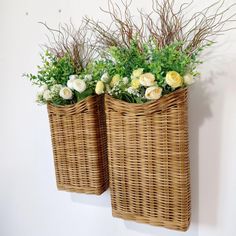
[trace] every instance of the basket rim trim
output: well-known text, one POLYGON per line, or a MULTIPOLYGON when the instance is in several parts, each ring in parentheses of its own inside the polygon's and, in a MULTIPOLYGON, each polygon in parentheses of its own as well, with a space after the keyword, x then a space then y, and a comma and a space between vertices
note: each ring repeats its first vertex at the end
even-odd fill
POLYGON ((91 99, 101 96, 103 95, 99 95, 93 94, 95 95, 91 95, 87 97, 80 101, 73 104, 65 105, 57 105, 50 102, 49 102, 45 105, 57 108, 72 108, 72 107, 81 105, 81 104, 86 102, 91 99))
POLYGON ((144 104, 136 103, 131 103, 112 97, 111 95, 105 94, 105 98, 106 100, 108 99, 113 101, 117 103, 123 104, 123 105, 136 108, 140 107, 140 108, 145 106, 150 105, 157 103, 161 103, 163 99, 164 100, 170 98, 168 97, 173 97, 183 92, 188 91, 188 89, 186 86, 185 88, 181 88, 176 90, 176 91, 170 93, 163 96, 159 99, 143 103, 144 104))

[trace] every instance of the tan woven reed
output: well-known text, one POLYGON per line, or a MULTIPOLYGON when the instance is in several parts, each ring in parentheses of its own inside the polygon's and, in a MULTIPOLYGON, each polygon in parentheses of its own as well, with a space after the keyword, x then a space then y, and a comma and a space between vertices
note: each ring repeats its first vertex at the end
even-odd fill
POLYGON ((105 100, 107 125, 108 143, 108 154, 112 209, 113 216, 135 221, 182 231, 187 231, 190 221, 190 172, 188 152, 188 135, 187 112, 187 89, 181 89, 171 94, 167 95, 156 101, 143 104, 132 104, 112 98, 107 94, 105 100))
POLYGON ((59 190, 64 190, 74 192, 78 192, 98 195, 104 192, 108 187, 108 175, 106 130, 104 106, 104 96, 91 96, 76 104, 65 106, 55 106, 48 103, 48 112, 50 124, 54 158, 57 186, 59 190))

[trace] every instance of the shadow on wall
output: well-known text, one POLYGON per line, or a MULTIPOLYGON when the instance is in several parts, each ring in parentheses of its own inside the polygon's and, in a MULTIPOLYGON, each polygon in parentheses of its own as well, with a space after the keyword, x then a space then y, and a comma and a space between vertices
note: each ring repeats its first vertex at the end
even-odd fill
POLYGON ((111 207, 110 193, 108 189, 107 191, 103 193, 103 194, 99 196, 90 194, 85 194, 71 193, 71 200, 76 203, 93 206, 107 207, 111 207))

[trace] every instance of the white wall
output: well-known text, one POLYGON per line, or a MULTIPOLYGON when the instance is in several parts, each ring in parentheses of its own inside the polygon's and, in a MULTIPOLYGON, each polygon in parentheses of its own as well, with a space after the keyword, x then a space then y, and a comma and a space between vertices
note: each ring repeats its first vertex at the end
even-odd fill
MULTIPOLYGON (((181 235, 192 236, 232 236, 236 235, 235 221, 236 217, 236 109, 236 31, 230 32, 225 36, 220 38, 219 43, 207 57, 205 65, 201 67, 202 75, 202 81, 192 87, 190 93, 189 116, 192 182, 192 222, 188 233, 181 233, 160 228, 112 218, 111 213, 109 191, 99 197, 56 191, 56 187, 46 108, 41 106, 37 106, 34 101, 35 93, 29 82, 21 78, 23 72, 35 71, 35 66, 40 62, 39 53, 39 44, 45 42, 44 29, 36 22, 45 21, 52 26, 56 26, 60 22, 68 22, 70 18, 77 24, 85 13, 106 20, 105 16, 98 11, 98 6, 106 6, 106 1, 98 0, 43 0, 39 1, 25 0, 0 0, 0 7, 0 102, 1 106, 0 113, 0 236, 151 236, 157 235, 166 236, 177 236, 181 235)), ((150 0, 134 0, 137 7, 146 6, 150 0)), ((197 7, 209 1, 195 0, 197 7)))

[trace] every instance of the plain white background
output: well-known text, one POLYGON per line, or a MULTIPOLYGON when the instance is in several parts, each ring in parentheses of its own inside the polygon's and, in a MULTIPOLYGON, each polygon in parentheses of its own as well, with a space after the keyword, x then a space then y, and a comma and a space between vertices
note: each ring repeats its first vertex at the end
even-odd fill
MULTIPOLYGON (((70 17, 77 26, 84 14, 107 21, 107 17, 98 10, 99 6, 106 7, 106 1, 98 0, 43 0, 39 1, 27 0, 0 0, 0 120, 0 236, 152 236, 156 235, 167 236, 177 236, 181 235, 192 236, 236 236, 235 220, 236 216, 236 73, 236 31, 229 32, 218 40, 219 42, 205 58, 205 63, 201 68, 202 76, 201 81, 194 85, 190 90, 189 113, 192 196, 192 222, 188 232, 182 233, 113 218, 111 212, 109 191, 98 197, 57 191, 56 187, 48 121, 46 107, 36 105, 34 101, 36 91, 29 82, 20 76, 25 72, 36 72, 36 65, 40 63, 39 50, 39 44, 46 40, 44 28, 36 22, 41 21, 47 22, 51 26, 56 27, 59 22, 69 22, 70 17)), ((134 0, 133 7, 146 8, 150 7, 150 0, 134 0)), ((203 0, 195 0, 194 10, 209 2, 203 0)), ((236 1, 228 0, 227 5, 236 1)))

